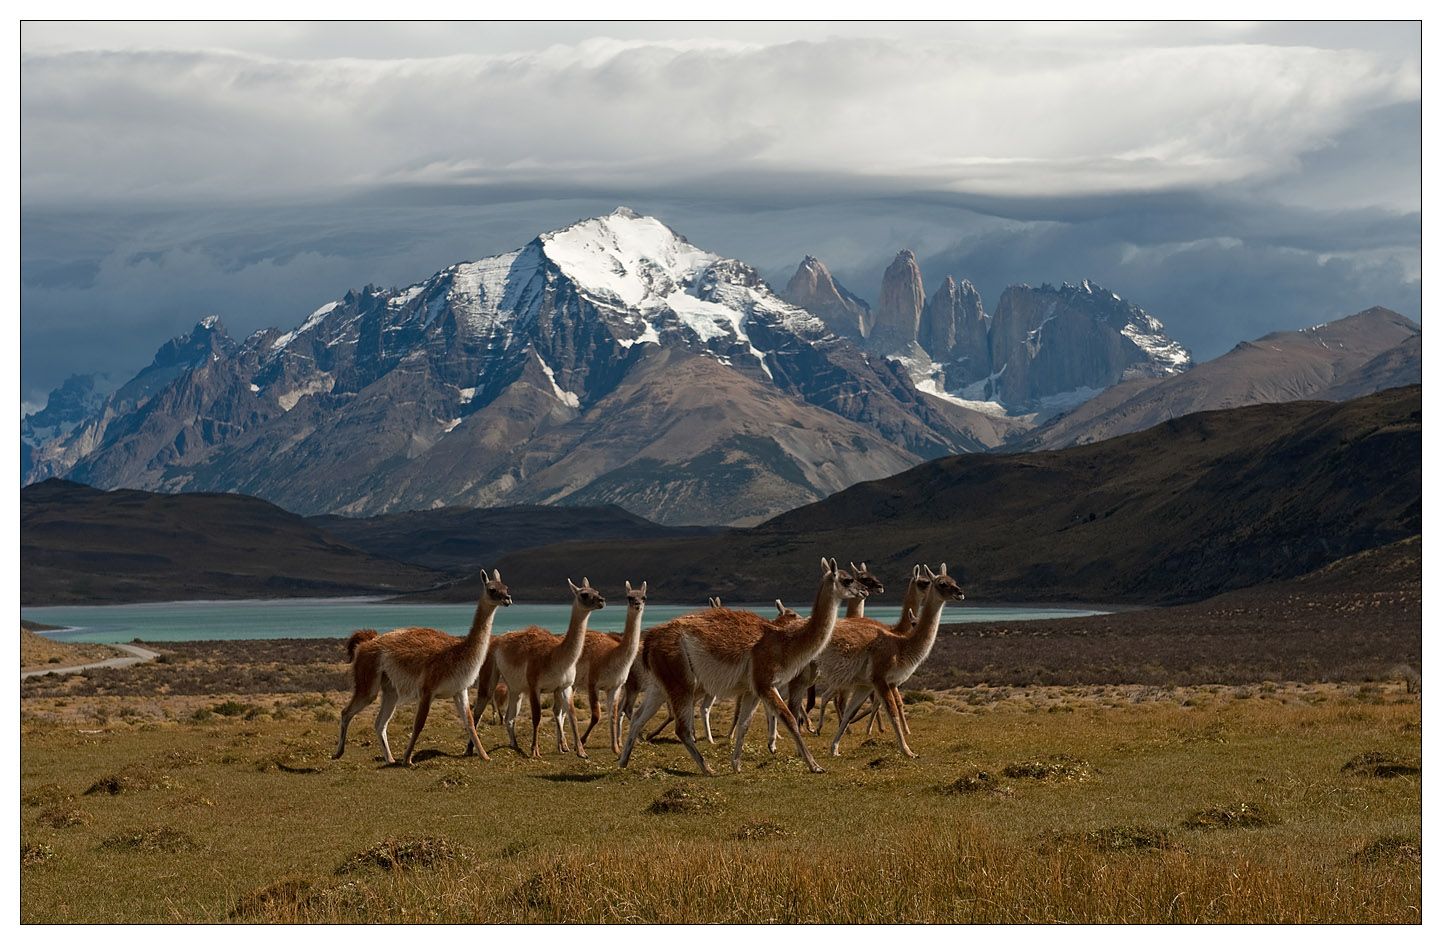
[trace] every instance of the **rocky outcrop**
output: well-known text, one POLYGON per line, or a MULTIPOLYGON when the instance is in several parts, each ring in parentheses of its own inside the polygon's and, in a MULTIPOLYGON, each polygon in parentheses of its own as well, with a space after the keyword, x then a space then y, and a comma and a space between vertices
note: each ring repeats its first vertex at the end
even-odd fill
POLYGON ((855 340, 862 340, 872 332, 873 318, 870 306, 835 280, 824 263, 809 254, 804 258, 782 293, 784 299, 819 316, 831 330, 842 336, 855 340))
POLYGON ((894 354, 910 351, 917 340, 921 313, 926 302, 920 269, 911 250, 905 249, 899 252, 884 274, 873 328, 868 340, 867 348, 882 354, 894 354))
POLYGON ((941 287, 928 301, 921 314, 918 341, 935 362, 943 366, 947 388, 987 378, 990 372, 990 351, 989 347, 990 317, 986 314, 980 294, 969 280, 963 279, 959 284, 952 276, 947 276, 941 287))
POLYGON ((1012 286, 1003 292, 992 319, 990 338, 991 373, 982 395, 1008 405, 1060 406, 1078 403, 1123 380, 1141 377, 1165 377, 1187 370, 1191 365, 1190 353, 1166 336, 1161 321, 1120 297, 1085 280, 1079 285, 1012 286))

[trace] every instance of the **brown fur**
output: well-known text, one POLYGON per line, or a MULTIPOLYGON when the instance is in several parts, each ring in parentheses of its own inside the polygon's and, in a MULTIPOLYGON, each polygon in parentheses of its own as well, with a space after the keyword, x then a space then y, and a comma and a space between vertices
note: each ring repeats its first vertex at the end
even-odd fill
POLYGON ((684 615, 650 630, 643 648, 643 664, 657 690, 648 694, 645 707, 635 720, 621 757, 621 766, 626 766, 642 726, 658 706, 661 690, 668 700, 679 738, 704 773, 715 773, 695 746, 693 705, 703 685, 685 650, 688 645, 700 648, 718 667, 738 669, 749 665, 749 673, 739 681, 749 689, 737 716, 742 719, 733 747, 732 768, 739 771, 739 755, 747 721, 757 701, 764 700, 786 724, 796 742, 799 753, 814 773, 822 770, 809 753, 795 718, 775 687, 791 680, 778 678, 800 659, 806 660, 828 640, 840 601, 865 592, 848 573, 838 568, 834 561, 823 560, 823 576, 810 619, 798 625, 779 626, 747 611, 716 609, 684 615))
POLYGON ((614 753, 620 754, 621 704, 626 698, 632 662, 639 655, 640 625, 646 598, 646 583, 635 589, 626 581, 627 611, 626 631, 604 633, 588 631, 577 670, 575 686, 586 690, 591 719, 580 739, 583 748, 592 731, 601 719, 600 692, 603 682, 609 686, 619 676, 623 683, 607 690, 610 707, 612 748, 614 753))
POLYGON ((394 763, 385 727, 401 699, 414 698, 418 702, 412 734, 402 762, 411 766, 415 745, 427 719, 432 699, 438 694, 452 697, 470 743, 485 757, 469 706, 467 689, 472 680, 459 678, 472 666, 480 667, 490 644, 491 630, 495 609, 511 604, 510 593, 495 570, 489 578, 482 570, 482 588, 469 633, 461 639, 431 628, 410 627, 378 635, 373 631, 363 630, 353 634, 346 645, 352 657, 353 696, 341 714, 339 739, 334 758, 343 756, 348 727, 355 714, 384 692, 383 702, 377 716, 376 731, 387 763, 394 763))
MULTIPOLYGON (((605 606, 605 599, 584 580, 581 586, 570 584, 574 597, 571 618, 565 636, 558 636, 535 625, 496 638, 478 676, 478 702, 489 701, 503 676, 502 664, 518 668, 522 671, 531 713, 532 731, 531 758, 540 758, 539 735, 541 708, 541 689, 543 680, 570 673, 572 680, 584 646, 587 620, 590 612, 605 606)), ((562 716, 569 716, 577 746, 577 756, 583 758, 588 757, 576 728, 571 701, 572 683, 557 688, 552 692, 559 751, 569 752, 562 726, 562 716)), ((504 719, 512 747, 519 750, 515 735, 513 706, 519 703, 519 693, 510 692, 504 719)))
POLYGON ((379 635, 378 632, 372 629, 363 629, 355 632, 348 638, 346 646, 348 661, 354 661, 356 648, 362 643, 375 638, 379 635))
MULTIPOLYGON (((877 632, 866 646, 872 696, 885 711, 892 725, 902 752, 909 757, 916 757, 906 740, 908 730, 902 710, 902 699, 898 683, 892 680, 909 666, 914 673, 922 649, 928 645, 923 631, 933 619, 939 620, 941 610, 947 602, 964 599, 964 595, 954 579, 948 576, 944 563, 938 575, 928 572, 929 582, 922 600, 921 612, 914 621, 908 621, 908 611, 904 611, 898 625, 913 624, 907 633, 900 633, 884 628, 877 632)), ((853 694, 849 704, 841 716, 832 746, 832 755, 839 754, 839 741, 863 700, 853 694)), ((852 641, 863 635, 863 631, 848 638, 852 641)))

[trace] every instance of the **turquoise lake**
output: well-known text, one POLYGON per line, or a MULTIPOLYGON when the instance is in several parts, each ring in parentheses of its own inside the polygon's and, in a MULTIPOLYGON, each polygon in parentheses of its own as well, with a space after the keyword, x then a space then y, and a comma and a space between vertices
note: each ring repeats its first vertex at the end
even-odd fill
MULTIPOLYGON (((389 629, 410 626, 427 626, 462 635, 469 627, 475 606, 470 604, 385 604, 374 598, 199 601, 90 606, 55 606, 22 608, 22 618, 73 629, 47 631, 46 635, 74 642, 126 642, 135 638, 156 642, 211 639, 259 639, 345 636, 359 628, 389 629)), ((1107 611, 1078 607, 990 606, 964 604, 946 608, 943 622, 989 622, 1087 616, 1107 611)), ((563 633, 571 610, 567 604, 518 604, 498 611, 493 630, 499 634, 534 624, 563 633)), ((623 629, 625 606, 609 605, 591 616, 589 628, 600 631, 623 629)), ((700 607, 656 604, 647 607, 644 624, 649 627, 700 607)), ((888 623, 896 621, 900 606, 870 605, 865 613, 888 623)), ((736 604, 770 616, 775 611, 771 604, 736 604)))

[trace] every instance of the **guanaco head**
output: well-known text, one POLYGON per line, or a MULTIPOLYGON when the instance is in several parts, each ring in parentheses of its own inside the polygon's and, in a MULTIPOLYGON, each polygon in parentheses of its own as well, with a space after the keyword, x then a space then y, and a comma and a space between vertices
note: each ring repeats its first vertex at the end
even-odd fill
POLYGON ((830 559, 822 558, 823 572, 823 579, 829 577, 838 598, 843 600, 860 598, 864 599, 867 595, 866 589, 849 571, 839 568, 834 558, 830 559))
POLYGON ((850 565, 850 569, 855 578, 867 589, 868 596, 883 594, 885 589, 881 581, 869 570, 868 566, 864 561, 859 567, 853 561, 850 565))
POLYGON ((605 599, 601 594, 590 586, 588 578, 583 577, 583 582, 579 586, 568 579, 568 583, 577 603, 587 610, 597 610, 605 607, 605 599))
POLYGON ((798 612, 785 606, 780 599, 776 599, 774 603, 777 609, 777 614, 772 622, 776 624, 783 624, 795 620, 799 620, 800 616, 798 612))
POLYGON ((633 588, 628 579, 625 583, 625 591, 627 600, 628 612, 634 612, 639 613, 643 611, 646 600, 647 582, 643 581, 639 588, 633 588))
POLYGON ((947 574, 947 565, 942 563, 938 572, 932 572, 928 566, 924 566, 924 573, 930 580, 930 588, 945 601, 957 602, 965 599, 965 594, 955 580, 947 574))
POLYGON ((485 569, 481 569, 480 576, 483 583, 483 596, 494 605, 501 606, 510 606, 513 602, 507 586, 502 581, 498 570, 493 570, 488 576, 485 569))

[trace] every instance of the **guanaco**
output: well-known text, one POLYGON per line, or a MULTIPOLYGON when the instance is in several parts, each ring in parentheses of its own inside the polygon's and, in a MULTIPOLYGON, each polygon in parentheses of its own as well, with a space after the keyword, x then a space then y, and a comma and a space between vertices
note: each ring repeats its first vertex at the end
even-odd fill
MULTIPOLYGON (((900 617, 891 629, 893 633, 906 635, 914 628, 915 614, 920 608, 921 598, 932 581, 918 564, 914 567, 903 598, 900 617)), ((827 706, 834 703, 836 714, 840 717, 854 688, 832 688, 820 697, 821 708, 816 725, 817 733, 824 727, 827 706)), ((882 708, 868 688, 867 700, 871 706, 867 713, 867 734, 871 732, 873 723, 880 727, 884 727, 882 708)), ((848 607, 848 620, 864 618, 864 612, 859 608, 848 607)), ((867 624, 873 629, 881 629, 885 626, 877 621, 867 620, 867 624)), ((903 708, 901 715, 904 731, 910 735, 903 708)), ((843 638, 848 639, 854 635, 843 630, 843 638)), ((831 645, 840 645, 834 633, 831 645)))
POLYGON ((599 692, 606 692, 610 721, 612 751, 619 755, 621 748, 621 706, 632 665, 640 649, 640 628, 646 600, 647 582, 643 581, 638 589, 626 581, 627 614, 623 633, 587 631, 581 656, 576 669, 575 686, 586 690, 592 720, 580 737, 579 744, 583 750, 591 732, 601 719, 599 692))
POLYGON ((538 739, 541 715, 541 692, 550 691, 559 752, 568 752, 563 723, 568 721, 577 744, 577 757, 588 757, 580 740, 571 700, 577 665, 584 646, 590 613, 605 606, 605 598, 584 579, 579 586, 567 579, 574 599, 566 633, 562 638, 536 625, 500 636, 494 642, 480 674, 478 700, 489 699, 498 681, 504 679, 509 689, 504 719, 511 747, 519 751, 515 722, 522 693, 528 695, 532 722, 531 758, 541 758, 538 739))
POLYGON ((627 737, 619 764, 626 767, 641 729, 665 698, 668 702, 680 740, 704 774, 715 774, 695 744, 693 705, 697 693, 744 697, 737 713, 741 720, 733 742, 732 769, 738 773, 746 729, 757 701, 763 699, 780 714, 810 770, 817 773, 823 770, 811 755, 796 721, 776 687, 790 681, 827 643, 834 628, 840 602, 867 593, 849 572, 839 568, 834 559, 822 559, 822 576, 810 618, 799 625, 780 627, 748 611, 709 611, 685 615, 651 629, 643 646, 643 665, 650 678, 645 701, 627 737))
POLYGON ((415 747, 434 697, 452 697, 471 746, 489 760, 478 736, 468 700, 468 692, 488 654, 495 611, 513 601, 497 570, 488 577, 481 570, 482 588, 469 633, 461 639, 431 628, 417 627, 398 629, 381 635, 370 629, 355 632, 347 642, 354 693, 341 715, 338 745, 333 757, 339 759, 345 751, 347 730, 353 717, 381 694, 382 700, 374 726, 387 763, 396 763, 388 741, 387 726, 399 704, 418 702, 412 734, 403 757, 403 764, 412 766, 415 747))
POLYGON ((938 573, 924 569, 930 583, 921 599, 919 613, 910 634, 900 634, 872 621, 846 621, 838 625, 830 643, 817 658, 819 688, 824 690, 850 688, 854 691, 840 718, 831 746, 831 755, 838 756, 841 737, 867 695, 866 685, 885 710, 894 729, 902 753, 909 757, 916 757, 906 740, 905 726, 901 718, 901 698, 899 685, 907 680, 927 657, 935 641, 943 607, 949 602, 963 600, 965 595, 943 565, 938 573))

